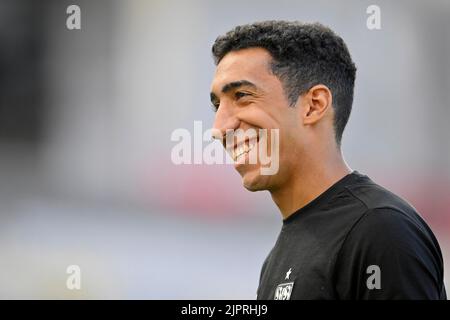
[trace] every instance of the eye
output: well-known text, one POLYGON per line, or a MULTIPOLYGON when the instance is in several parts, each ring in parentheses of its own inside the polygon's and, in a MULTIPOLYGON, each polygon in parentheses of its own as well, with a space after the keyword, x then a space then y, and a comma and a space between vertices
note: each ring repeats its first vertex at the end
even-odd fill
POLYGON ((236 91, 238 92, 235 92, 235 96, 236 100, 239 100, 241 98, 249 95, 248 93, 240 91, 236 91))
POLYGON ((212 108, 214 112, 217 112, 218 109, 220 104, 219 102, 214 102, 211 104, 211 108, 212 108))

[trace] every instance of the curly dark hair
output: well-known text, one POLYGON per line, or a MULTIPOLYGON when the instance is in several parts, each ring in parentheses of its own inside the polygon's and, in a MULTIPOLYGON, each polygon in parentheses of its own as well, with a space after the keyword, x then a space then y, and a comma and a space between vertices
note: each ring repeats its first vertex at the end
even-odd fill
POLYGON ((284 21, 265 21, 238 26, 216 39, 212 47, 213 57, 217 65, 225 55, 231 51, 254 47, 260 47, 265 49, 272 55, 271 70, 281 81, 290 105, 294 106, 299 96, 307 91, 316 84, 326 85, 332 93, 335 113, 334 122, 335 138, 338 146, 340 146, 343 132, 351 112, 356 69, 346 45, 342 39, 329 28, 319 23, 307 23, 284 21))

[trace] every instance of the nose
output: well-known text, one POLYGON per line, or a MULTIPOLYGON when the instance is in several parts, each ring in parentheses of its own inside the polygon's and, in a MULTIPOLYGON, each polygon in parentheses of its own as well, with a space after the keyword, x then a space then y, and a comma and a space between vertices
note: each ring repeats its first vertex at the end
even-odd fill
POLYGON ((224 105, 221 105, 217 110, 212 131, 213 138, 216 139, 221 140, 222 144, 226 145, 225 144, 226 136, 230 133, 229 129, 233 131, 239 128, 240 121, 235 115, 232 109, 228 108, 224 105))

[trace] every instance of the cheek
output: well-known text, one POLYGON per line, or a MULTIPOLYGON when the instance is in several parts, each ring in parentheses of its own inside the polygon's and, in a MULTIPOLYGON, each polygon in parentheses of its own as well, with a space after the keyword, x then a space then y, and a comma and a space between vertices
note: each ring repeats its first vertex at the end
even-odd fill
POLYGON ((250 126, 265 129, 279 128, 278 122, 277 122, 275 117, 264 109, 260 105, 255 103, 242 109, 238 114, 238 118, 242 121, 250 125, 250 126))
POLYGON ((288 165, 291 163, 296 164, 301 158, 301 143, 302 135, 301 131, 296 127, 286 127, 280 130, 279 146, 280 150, 280 163, 284 163, 284 165, 288 165))

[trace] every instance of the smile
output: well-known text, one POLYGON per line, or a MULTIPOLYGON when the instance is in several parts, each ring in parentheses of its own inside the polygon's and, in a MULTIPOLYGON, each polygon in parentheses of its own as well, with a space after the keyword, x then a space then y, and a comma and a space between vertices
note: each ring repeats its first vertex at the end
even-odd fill
POLYGON ((240 143, 229 149, 230 153, 231 156, 234 161, 237 162, 243 159, 245 156, 247 154, 256 146, 259 140, 258 137, 255 137, 250 139, 246 139, 245 141, 240 143))

